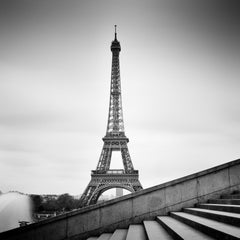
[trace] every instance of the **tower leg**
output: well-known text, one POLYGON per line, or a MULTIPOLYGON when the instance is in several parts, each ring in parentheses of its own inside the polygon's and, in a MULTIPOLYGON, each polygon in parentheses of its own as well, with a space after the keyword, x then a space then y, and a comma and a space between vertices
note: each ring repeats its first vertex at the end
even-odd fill
POLYGON ((134 170, 132 162, 130 156, 127 146, 125 146, 125 147, 121 149, 121 153, 124 166, 124 168, 126 172, 130 172, 134 170))
POLYGON ((80 199, 80 207, 83 207, 89 205, 89 204, 91 197, 92 195, 93 197, 93 194, 96 188, 95 186, 91 186, 91 182, 90 181, 89 185, 88 185, 80 199))

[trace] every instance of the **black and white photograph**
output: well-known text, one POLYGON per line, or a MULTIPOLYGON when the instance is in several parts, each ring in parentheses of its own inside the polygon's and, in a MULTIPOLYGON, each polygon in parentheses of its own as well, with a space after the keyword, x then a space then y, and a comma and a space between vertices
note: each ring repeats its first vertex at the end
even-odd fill
POLYGON ((216 239, 220 240, 240 239, 240 2, 236 0, 81 0, 0 0, 0 240, 171 240, 175 239, 198 240, 216 239))

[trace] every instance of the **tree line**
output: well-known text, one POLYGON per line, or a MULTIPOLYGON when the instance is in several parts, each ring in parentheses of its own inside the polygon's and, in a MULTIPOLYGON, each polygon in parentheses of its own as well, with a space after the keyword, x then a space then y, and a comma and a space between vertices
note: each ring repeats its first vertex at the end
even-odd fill
POLYGON ((80 200, 78 199, 76 199, 72 196, 66 193, 61 195, 60 195, 55 198, 38 195, 30 195, 31 199, 33 203, 34 212, 36 213, 47 212, 60 212, 71 211, 71 210, 79 208, 80 204, 80 200))

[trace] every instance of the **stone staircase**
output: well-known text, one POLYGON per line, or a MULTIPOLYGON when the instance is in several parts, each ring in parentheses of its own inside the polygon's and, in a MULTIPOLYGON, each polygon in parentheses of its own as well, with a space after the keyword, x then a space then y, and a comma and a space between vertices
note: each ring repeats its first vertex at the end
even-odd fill
POLYGON ((208 203, 198 204, 193 208, 185 208, 180 212, 170 212, 169 216, 159 216, 154 220, 147 220, 140 224, 131 224, 128 229, 118 229, 113 232, 115 233, 102 233, 100 236, 87 238, 87 240, 155 240, 159 239, 166 240, 175 239, 200 240, 217 239, 221 240, 230 239, 240 239, 240 192, 235 192, 230 195, 222 195, 220 199, 213 199, 208 201, 208 203))

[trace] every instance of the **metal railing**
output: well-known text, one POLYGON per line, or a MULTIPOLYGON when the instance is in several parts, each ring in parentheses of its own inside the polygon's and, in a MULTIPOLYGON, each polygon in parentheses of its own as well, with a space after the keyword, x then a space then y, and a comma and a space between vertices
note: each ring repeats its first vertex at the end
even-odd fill
POLYGON ((127 172, 123 169, 110 169, 108 170, 92 170, 92 174, 138 174, 138 170, 134 170, 129 172, 127 172))

